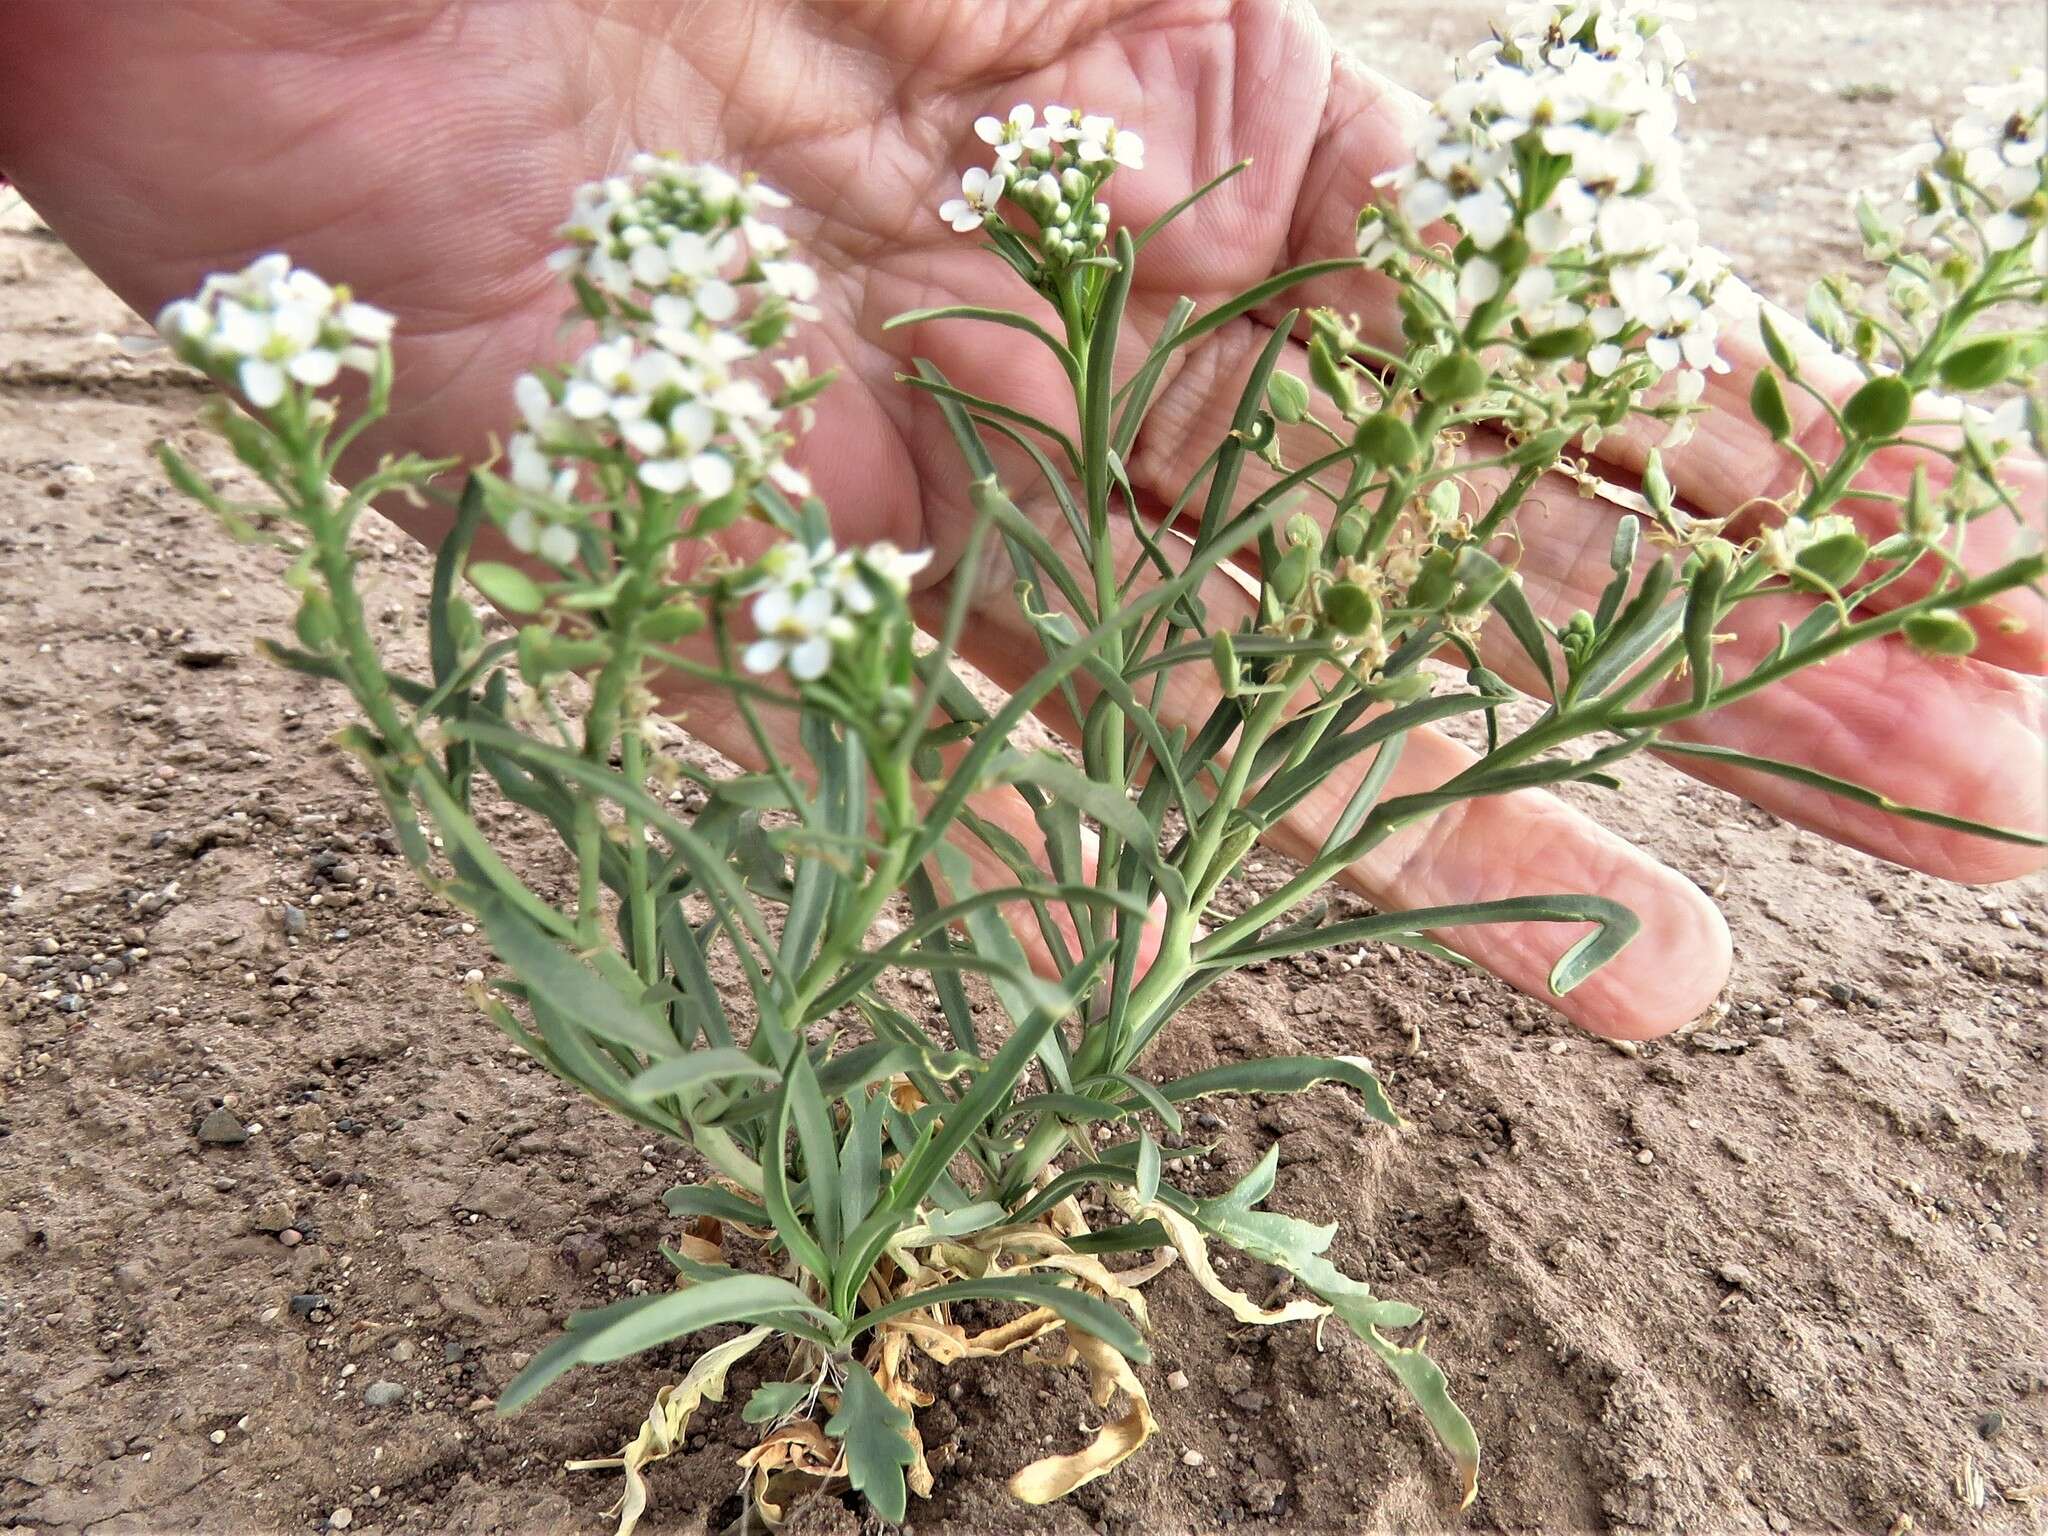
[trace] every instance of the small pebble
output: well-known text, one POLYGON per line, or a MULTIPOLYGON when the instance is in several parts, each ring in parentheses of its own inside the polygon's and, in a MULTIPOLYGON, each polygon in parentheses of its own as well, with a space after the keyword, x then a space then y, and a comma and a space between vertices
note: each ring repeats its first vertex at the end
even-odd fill
POLYGON ((389 1407, 401 1402, 408 1393, 402 1384, 387 1380, 381 1380, 371 1384, 365 1391, 363 1399, 366 1405, 375 1408, 389 1407))
POLYGON ((303 1234, 294 1228, 286 1228, 278 1233, 278 1239, 285 1247, 296 1247, 303 1241, 303 1234))
POLYGON ((234 1112, 223 1106, 215 1108, 202 1119, 197 1130, 198 1139, 202 1144, 224 1146, 240 1145, 249 1139, 249 1130, 234 1112))
POLYGON ((215 1445, 220 1445, 224 1443, 227 1437, 225 1430, 214 1430, 209 1436, 210 1442, 215 1445))
POLYGON ((1649 1149, 1642 1149, 1636 1156, 1636 1162, 1640 1165, 1648 1166, 1654 1162, 1654 1153, 1649 1149))
POLYGON ((337 1530, 346 1530, 352 1525, 353 1515, 350 1508, 344 1506, 336 1508, 330 1515, 328 1523, 331 1528, 337 1530))
POLYGON ((1183 1453, 1181 1460, 1183 1465, 1192 1468, 1199 1468, 1205 1464, 1206 1459, 1200 1451, 1189 1449, 1183 1453))
POLYGON ((1176 1369, 1167 1376, 1167 1385, 1170 1390, 1177 1392, 1186 1390, 1190 1384, 1187 1374, 1182 1370, 1176 1369))
POLYGON ((1567 1053, 1570 1048, 1569 1041, 1560 1040, 1552 1043, 1549 1047, 1549 1054, 1560 1055, 1567 1053))

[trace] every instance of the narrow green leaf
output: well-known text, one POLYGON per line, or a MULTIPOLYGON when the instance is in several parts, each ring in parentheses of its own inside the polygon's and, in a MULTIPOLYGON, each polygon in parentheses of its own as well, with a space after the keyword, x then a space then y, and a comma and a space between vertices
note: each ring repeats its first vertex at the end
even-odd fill
POLYGON ((478 902, 476 909, 495 950, 529 988, 582 1028, 656 1060, 675 1056, 678 1048, 671 1034, 652 1013, 602 980, 590 966, 553 941, 501 895, 493 893, 478 902))
POLYGON ((1078 377, 1080 370, 1078 360, 1064 343, 1038 323, 1018 312, 970 305, 954 305, 915 310, 899 314, 884 322, 882 331, 947 319, 967 319, 1007 327, 1031 335, 1051 351, 1071 380, 1078 377))
POLYGON ((1798 764, 1705 744, 1660 740, 1655 749, 1659 754, 1711 760, 1817 788, 1847 800, 1906 819, 2003 842, 2032 847, 2048 847, 2048 839, 2036 833, 1975 821, 1926 808, 1904 804, 1867 788, 1798 764))
POLYGON ((956 1282, 900 1297, 857 1317, 848 1330, 855 1336, 899 1315, 937 1305, 968 1301, 1007 1301, 1028 1307, 1047 1307, 1074 1326, 1109 1345, 1136 1363, 1146 1363, 1151 1356, 1141 1333, 1120 1310, 1097 1298, 1080 1292, 1047 1275, 1014 1275, 997 1278, 956 1282))
POLYGON ((698 1050, 662 1061, 632 1079, 627 1088, 628 1096, 639 1102, 651 1102, 664 1097, 685 1093, 701 1085, 724 1082, 737 1078, 776 1081, 779 1075, 773 1067, 758 1062, 736 1047, 718 1047, 698 1050))
MULTIPOLYGON (((763 1175, 763 1203, 784 1246, 794 1260, 813 1275, 829 1294, 833 1276, 833 1264, 794 1206, 788 1167, 788 1144, 796 1110, 791 1089, 799 1066, 808 1069, 808 1060, 800 1043, 784 1072, 782 1084, 775 1097, 773 1126, 761 1158, 763 1175)), ((821 1194, 828 1193, 828 1186, 818 1185, 821 1194)))
POLYGON ((513 1413, 573 1366, 614 1361, 711 1326, 784 1313, 830 1321, 830 1316, 792 1283, 771 1275, 735 1275, 672 1292, 635 1298, 571 1318, 567 1332, 541 1351, 497 1399, 497 1412, 502 1415, 513 1413))
POLYGON ((1385 1094, 1384 1087, 1364 1057, 1285 1056, 1228 1063, 1161 1084, 1161 1093, 1177 1104, 1212 1095, 1258 1093, 1283 1094, 1297 1092, 1324 1081, 1338 1082, 1359 1093, 1369 1113, 1384 1124, 1399 1130, 1404 1123, 1385 1094))
POLYGON ((1135 1168, 1135 1190, 1139 1201, 1144 1204, 1151 1204, 1157 1197, 1161 1172, 1161 1158, 1158 1146, 1147 1130, 1139 1137, 1135 1168))

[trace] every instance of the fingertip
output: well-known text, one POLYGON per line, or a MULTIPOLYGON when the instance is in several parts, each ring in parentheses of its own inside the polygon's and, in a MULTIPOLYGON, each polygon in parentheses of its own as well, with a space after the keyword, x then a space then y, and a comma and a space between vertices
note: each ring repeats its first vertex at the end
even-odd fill
POLYGON ((1733 948, 1727 921, 1712 900, 1676 872, 1660 870, 1662 888, 1649 899, 1631 903, 1644 923, 1641 932, 1616 958, 1566 995, 1549 999, 1554 1007, 1575 1024, 1605 1039, 1643 1041, 1662 1038, 1700 1017, 1717 1001, 1732 972, 1733 948))

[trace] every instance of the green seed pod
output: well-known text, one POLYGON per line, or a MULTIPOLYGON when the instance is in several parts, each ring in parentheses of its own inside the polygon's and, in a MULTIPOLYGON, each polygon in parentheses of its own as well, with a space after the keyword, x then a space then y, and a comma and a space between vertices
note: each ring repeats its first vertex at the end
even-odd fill
POLYGON ((1316 519, 1305 513, 1295 513, 1286 524, 1286 537, 1290 546, 1307 550, 1314 557, 1319 557, 1324 543, 1323 531, 1316 519))
POLYGON ((1903 631, 1909 643, 1924 654, 1946 656, 1965 656, 1975 650, 1977 643, 1977 634, 1968 622, 1952 611, 1941 610, 1918 614, 1904 622, 1903 631))
POLYGON ((542 588, 524 571, 508 564, 486 561, 471 564, 466 571, 467 578, 495 605, 510 612, 537 612, 546 602, 542 588))
POLYGON ((678 600, 654 612, 641 621, 640 632, 646 639, 655 644, 669 644, 699 632, 705 627, 706 619, 701 608, 686 600, 678 600))
POLYGON ((1883 438, 1895 435, 1909 422, 1912 408, 1912 391, 1903 378, 1894 374, 1885 374, 1867 381, 1842 407, 1843 418, 1850 431, 1863 438, 1883 438))
POLYGON ((1751 389, 1749 402, 1753 417, 1762 425, 1775 441, 1783 442, 1791 437, 1793 428, 1789 410, 1776 374, 1768 370, 1759 370, 1751 389))
POLYGON ((1228 698, 1237 698, 1242 686, 1242 671, 1231 634, 1220 630, 1213 635, 1211 644, 1212 662, 1217 674, 1223 695, 1228 698))
POLYGON ((1455 591, 1455 560, 1448 551, 1434 550, 1423 561, 1420 570, 1407 595, 1407 606, 1424 611, 1435 611, 1443 608, 1455 591))
POLYGON ((1330 397, 1337 408, 1347 419, 1354 418, 1361 408, 1358 392, 1350 371, 1341 361, 1335 343, 1319 329, 1312 337, 1309 348, 1309 365, 1311 377, 1317 387, 1330 397))
POLYGON ((1916 540, 1931 541, 1941 536, 1947 529, 1948 519, 1933 497, 1924 464, 1916 464, 1910 481, 1906 502, 1904 525, 1905 531, 1916 540))
POLYGON ((295 618, 295 631, 301 643, 310 651, 323 652, 339 638, 338 620, 327 592, 315 587, 305 592, 295 618))
POLYGON ((1456 569, 1460 587, 1450 604, 1450 612, 1461 616, 1480 611, 1510 579, 1511 572, 1484 551, 1475 547, 1468 547, 1459 554, 1456 569))
POLYGON ((1307 583, 1314 558, 1307 549, 1297 546, 1288 550, 1268 573, 1267 584, 1274 596, 1283 606, 1292 604, 1300 595, 1307 583))
POLYGON ((1364 515, 1354 510, 1345 513, 1337 521, 1333 529, 1331 539, 1332 548, 1340 558, 1347 559, 1354 558, 1363 547, 1370 526, 1364 515))
POLYGON ((1398 704, 1415 702, 1432 692, 1432 680, 1427 672, 1418 667, 1398 674, 1382 678, 1368 685, 1361 691, 1375 700, 1398 704))
POLYGON ((1581 325, 1559 328, 1533 335, 1520 345, 1525 355, 1536 361, 1557 361, 1582 357, 1593 345, 1593 336, 1589 327, 1581 325))
POLYGON ((1379 625, 1380 617, 1379 605, 1370 593, 1354 583, 1340 582, 1329 587, 1323 595, 1323 616, 1332 627, 1345 634, 1355 636, 1368 634, 1379 625))
POLYGON ((1846 531, 1825 536, 1800 551, 1797 558, 1798 573, 1804 573, 1830 589, 1839 590, 1854 579, 1865 563, 1869 551, 1867 542, 1857 533, 1846 531))
POLYGON ((1457 353, 1438 360, 1428 371, 1422 380, 1421 389, 1424 397, 1436 403, 1453 404, 1477 397, 1486 389, 1487 371, 1476 357, 1468 353, 1457 353))
POLYGON ((1643 474, 1643 492, 1651 507, 1660 514, 1669 515, 1673 506, 1673 488, 1661 462, 1661 454, 1653 448, 1648 455, 1643 474))
POLYGON ((2008 337, 1992 336, 1967 343, 1949 354, 1941 361, 1939 372, 1943 383, 1956 390, 1976 390, 1990 387, 2002 382, 2011 374, 2017 352, 2008 337))
POLYGON ((1307 386, 1293 375, 1277 370, 1269 377, 1266 387, 1266 398, 1268 407, 1275 418, 1283 423, 1294 424, 1303 421, 1308 413, 1310 397, 1307 386))
POLYGON ((1798 378, 1798 364, 1790 346, 1778 329, 1767 311, 1759 310, 1758 320, 1765 350, 1772 363, 1789 378, 1798 378))
POLYGON ((1420 457, 1421 446, 1412 427, 1402 418, 1383 411, 1370 416, 1360 423, 1354 437, 1354 448, 1378 465, 1394 469, 1406 469, 1420 457))

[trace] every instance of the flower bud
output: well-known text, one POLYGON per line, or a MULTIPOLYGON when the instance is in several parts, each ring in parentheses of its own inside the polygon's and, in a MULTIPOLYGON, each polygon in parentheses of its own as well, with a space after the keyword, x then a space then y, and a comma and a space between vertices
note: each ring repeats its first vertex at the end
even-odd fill
POLYGON ((1784 442, 1791 437, 1793 429, 1789 409, 1775 373, 1760 369, 1750 391, 1750 409, 1755 420, 1762 425, 1775 441, 1784 442))

